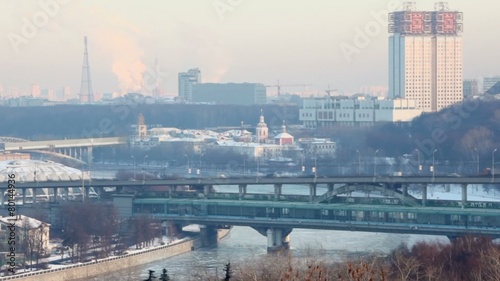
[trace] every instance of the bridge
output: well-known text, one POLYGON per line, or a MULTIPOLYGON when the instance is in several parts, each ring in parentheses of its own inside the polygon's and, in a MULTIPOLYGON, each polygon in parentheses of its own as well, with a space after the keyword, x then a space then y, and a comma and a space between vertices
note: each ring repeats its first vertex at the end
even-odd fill
MULTIPOLYGON (((127 143, 127 138, 121 137, 109 137, 107 138, 100 138, 78 139, 51 140, 45 141, 29 141, 18 139, 20 141, 12 142, 4 142, 5 147, 5 151, 12 151, 35 150, 52 150, 73 148, 88 147, 95 147, 116 145, 125 144, 127 143)), ((9 140, 14 140, 12 139, 6 139, 9 140)))
POLYGON ((0 137, 0 143, 3 143, 2 149, 6 151, 15 152, 21 151, 42 153, 47 150, 51 153, 64 155, 64 156, 86 161, 87 162, 91 161, 92 157, 92 151, 93 147, 111 146, 127 144, 127 138, 123 137, 94 138, 82 139, 46 140, 48 141, 30 141, 22 139, 9 137, 0 137))
MULTIPOLYGON (((414 206, 421 205, 426 207, 427 197, 427 186, 438 184, 460 184, 462 188, 462 206, 467 204, 467 187, 472 184, 500 184, 500 178, 492 176, 485 177, 471 176, 460 177, 448 176, 438 176, 434 177, 424 176, 379 176, 375 177, 345 176, 338 177, 242 177, 220 178, 185 178, 141 180, 92 180, 56 181, 16 182, 16 187, 21 193, 25 202, 26 189, 33 189, 32 194, 36 194, 35 190, 42 188, 53 190, 52 194, 57 194, 59 189, 77 188, 84 187, 87 198, 90 186, 99 191, 106 187, 115 187, 119 190, 126 189, 144 192, 153 187, 163 186, 167 187, 188 186, 194 190, 202 191, 204 195, 208 195, 215 186, 238 186, 239 198, 243 198, 246 193, 247 187, 253 185, 274 185, 274 197, 276 201, 282 194, 283 185, 299 185, 309 189, 308 202, 317 203, 329 202, 339 194, 362 190, 366 192, 376 191, 383 195, 398 199, 403 205, 414 206), (414 197, 408 196, 408 185, 420 185, 422 197, 420 202, 415 201, 414 197), (317 189, 318 183, 328 186, 328 192, 318 196, 317 189), (341 188, 334 189, 334 185, 341 185, 341 188)), ((0 186, 0 192, 4 192, 6 187, 0 186)), ((170 197, 172 196, 174 188, 170 188, 170 197)))
POLYGON ((298 202, 248 201, 205 199, 190 200, 186 199, 141 198, 133 200, 132 214, 149 214, 158 219, 184 224, 196 224, 218 226, 226 226, 230 225, 249 226, 268 237, 268 249, 272 250, 283 245, 287 241, 286 236, 295 228, 323 229, 391 233, 401 233, 435 235, 443 235, 453 238, 465 235, 485 235, 496 238, 500 238, 500 204, 496 204, 496 208, 484 208, 464 209, 460 207, 407 207, 398 205, 341 203, 319 204, 298 202))
POLYGON ((268 237, 268 250, 272 251, 287 245, 287 235, 295 228, 304 228, 437 235, 444 235, 453 238, 469 234, 474 235, 485 235, 495 238, 500 238, 500 202, 484 202, 467 200, 467 190, 471 184, 500 184, 500 179, 493 176, 478 177, 474 176, 455 177, 451 176, 379 176, 375 177, 342 176, 338 177, 243 177, 221 178, 179 178, 136 181, 128 180, 98 180, 43 182, 17 182, 16 187, 24 198, 24 193, 27 188, 53 188, 53 197, 56 201, 58 189, 66 190, 71 187, 84 187, 87 198, 90 185, 100 193, 104 187, 117 187, 113 199, 121 218, 147 214, 180 227, 194 223, 204 225, 203 232, 212 238, 215 229, 235 225, 249 226, 268 237), (428 186, 437 184, 457 184, 461 186, 461 200, 427 200, 428 186), (253 185, 268 185, 271 192, 267 194, 260 193, 254 194, 247 192, 247 188, 253 185), (298 189, 305 189, 304 195, 283 194, 284 185, 296 185, 298 189), (418 186, 422 194, 421 198, 416 198, 408 193, 409 185, 418 186), (366 197, 354 197, 350 195, 358 190, 373 195, 366 197), (216 191, 213 186, 227 186, 226 192, 216 191), (317 194, 318 184, 327 188, 323 194, 317 194), (163 187, 162 191, 158 191, 157 187, 163 187))

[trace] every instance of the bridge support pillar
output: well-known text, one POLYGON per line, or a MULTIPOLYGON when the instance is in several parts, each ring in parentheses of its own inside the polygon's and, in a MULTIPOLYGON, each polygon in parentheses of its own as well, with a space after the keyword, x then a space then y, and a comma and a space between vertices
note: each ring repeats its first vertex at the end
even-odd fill
POLYGON ((408 184, 402 184, 402 193, 404 197, 408 196, 408 184))
POLYGON ((103 191, 104 193, 103 187, 94 187, 94 189, 97 193, 99 199, 103 198, 102 197, 103 191))
POLYGON ((82 160, 82 154, 83 156, 82 151, 82 147, 80 147, 79 150, 78 159, 81 160, 82 160))
POLYGON ((427 196, 427 185, 425 184, 423 185, 422 186, 422 191, 421 189, 422 197, 422 206, 426 206, 427 196))
POLYGON ((69 187, 65 187, 64 190, 64 196, 66 201, 69 201, 69 187))
POLYGON ((56 187, 57 188, 53 188, 53 202, 57 202, 58 200, 58 188, 56 187))
POLYGON ((88 201, 90 188, 89 186, 85 186, 82 191, 83 192, 82 196, 82 200, 84 203, 87 199, 88 201))
POLYGON ((36 203, 36 188, 32 188, 32 198, 33 204, 36 203))
POLYGON ((93 150, 92 146, 91 146, 87 148, 87 164, 91 165, 92 164, 93 154, 93 150))
POLYGON ((317 185, 315 184, 310 184, 309 187, 310 198, 310 202, 313 202, 315 197, 316 197, 316 191, 317 191, 316 189, 317 185))
POLYGON ((462 184, 461 187, 462 203, 462 208, 465 208, 467 203, 467 184, 462 184))
POLYGON ((26 203, 26 188, 22 188, 22 202, 24 206, 26 203))
POLYGON ((274 200, 277 201, 278 201, 280 196, 282 193, 282 184, 274 184, 274 200))
POLYGON ((289 248, 290 239, 289 235, 291 231, 291 229, 276 228, 268 228, 266 232, 267 240, 267 252, 270 253, 289 248))
POLYGON ((276 244, 276 240, 275 233, 274 229, 270 228, 267 231, 267 251, 270 252, 274 251, 277 245, 276 244))
POLYGON ((332 183, 328 183, 330 184, 327 184, 328 191, 329 193, 333 192, 334 188, 334 184, 332 183))
POLYGON ((203 186, 204 190, 204 194, 206 198, 208 195, 209 195, 211 187, 210 185, 205 185, 203 186))
POLYGON ((200 232, 202 244, 204 247, 213 245, 217 243, 217 234, 218 232, 216 227, 208 225, 200 225, 200 232))
POLYGON ((247 185, 245 184, 241 184, 238 186, 239 190, 239 200, 242 200, 244 194, 245 195, 247 191, 247 185))

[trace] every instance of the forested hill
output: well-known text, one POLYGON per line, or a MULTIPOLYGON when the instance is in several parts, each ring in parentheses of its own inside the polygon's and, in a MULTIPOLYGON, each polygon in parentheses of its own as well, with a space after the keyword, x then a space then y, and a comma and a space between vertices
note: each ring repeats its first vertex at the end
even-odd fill
MULTIPOLYGON (((436 158, 458 161, 477 161, 477 151, 481 162, 491 161, 493 149, 500 148, 500 100, 485 101, 475 100, 469 100, 461 104, 434 113, 424 114, 413 120, 409 127, 403 127, 392 124, 387 124, 375 127, 367 133, 366 144, 373 149, 383 149, 387 155, 397 156, 406 153, 411 153, 416 149, 428 160, 436 149, 436 158)), ((500 151, 498 156, 500 160, 500 151)))
POLYGON ((0 135, 32 139, 74 138, 108 136, 125 136, 129 134, 130 124, 136 124, 139 113, 144 115, 147 124, 159 124, 166 127, 189 128, 202 129, 206 127, 227 126, 239 126, 242 120, 245 124, 255 126, 259 121, 261 109, 263 109, 268 126, 280 128, 284 119, 290 124, 298 124, 298 106, 283 106, 271 105, 259 106, 211 105, 160 104, 146 105, 131 104, 127 105, 65 105, 41 107, 0 107, 0 135))

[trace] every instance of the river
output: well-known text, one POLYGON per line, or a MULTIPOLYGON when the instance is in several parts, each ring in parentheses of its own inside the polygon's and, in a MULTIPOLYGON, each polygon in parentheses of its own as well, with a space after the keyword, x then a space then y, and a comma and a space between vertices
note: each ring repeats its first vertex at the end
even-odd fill
MULTIPOLYGON (((167 269, 171 277, 175 277, 175 280, 189 280, 192 273, 198 271, 208 271, 213 273, 217 272, 221 277, 223 265, 230 261, 234 265, 266 254, 266 238, 250 227, 233 227, 229 236, 221 241, 214 247, 200 249, 181 255, 131 268, 122 272, 117 272, 95 278, 92 280, 116 280, 120 277, 124 280, 145 280, 149 269, 154 270, 157 277, 163 268, 167 269)), ((385 254, 402 243, 411 245, 420 240, 447 242, 447 238, 439 236, 425 236, 402 234, 368 233, 360 232, 316 230, 300 229, 294 229, 291 234, 291 251, 294 256, 303 258, 319 254, 324 257, 328 257, 334 260, 339 260, 346 256, 353 257, 370 253, 378 253, 385 254)))

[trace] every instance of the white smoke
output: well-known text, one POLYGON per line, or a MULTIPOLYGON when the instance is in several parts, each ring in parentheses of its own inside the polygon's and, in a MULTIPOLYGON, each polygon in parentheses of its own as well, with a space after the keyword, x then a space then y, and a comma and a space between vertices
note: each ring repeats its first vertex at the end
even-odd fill
POLYGON ((141 31, 133 25, 121 17, 116 16, 112 17, 108 17, 103 20, 107 22, 102 26, 97 34, 97 43, 107 56, 111 57, 112 63, 111 68, 118 81, 121 94, 132 92, 140 92, 143 84, 143 74, 147 68, 143 61, 144 52, 139 44, 141 31))

